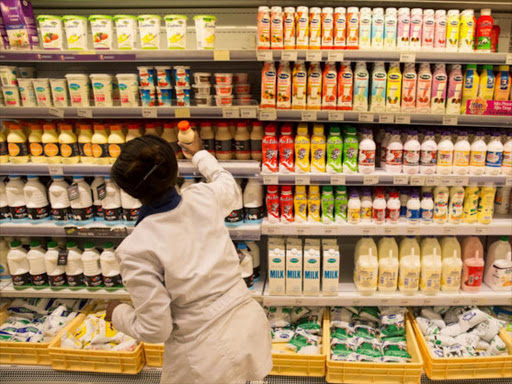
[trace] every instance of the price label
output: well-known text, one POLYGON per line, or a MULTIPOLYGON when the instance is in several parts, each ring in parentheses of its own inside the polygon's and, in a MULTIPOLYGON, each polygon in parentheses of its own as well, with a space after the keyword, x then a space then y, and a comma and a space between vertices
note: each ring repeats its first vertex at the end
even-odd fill
POLYGON ((421 176, 411 176, 410 179, 410 185, 415 186, 424 186, 425 184, 425 177, 421 176))
POLYGON ((273 55, 272 51, 268 50, 258 50, 257 53, 257 60, 260 61, 273 61, 273 55))
POLYGON ((425 178, 425 185, 429 186, 433 186, 437 185, 438 181, 437 182, 438 178, 433 176, 430 176, 425 178))
POLYGON ((393 184, 396 185, 407 185, 409 180, 409 177, 405 175, 401 176, 394 176, 393 179, 393 184))
POLYGON ((310 183, 310 176, 306 176, 300 175, 302 176, 296 176, 295 179, 295 184, 298 185, 309 185, 310 183))
POLYGON ((214 53, 214 61, 229 61, 230 59, 230 51, 228 50, 215 50, 214 53))
POLYGON ((64 116, 64 111, 63 109, 55 108, 49 108, 48 113, 49 111, 49 114, 56 117, 63 118, 64 116))
POLYGON ((92 118, 93 116, 93 110, 91 109, 82 108, 78 108, 77 111, 77 115, 78 117, 87 118, 92 118))
POLYGON ((361 231, 362 235, 365 235, 366 236, 371 234, 372 230, 372 228, 370 227, 361 227, 361 231))
POLYGON ((431 299, 428 298, 424 299, 423 303, 425 306, 429 306, 433 305, 434 301, 431 299))
POLYGON ((313 62, 318 62, 322 61, 322 52, 320 51, 307 51, 306 54, 306 61, 313 62))
POLYGON ((479 226, 475 227, 475 234, 480 235, 488 235, 489 233, 489 228, 485 227, 477 227, 479 226))
POLYGON ((279 183, 277 175, 263 175, 263 184, 266 185, 276 185, 279 183))
POLYGON ((416 55, 415 53, 407 52, 402 52, 400 55, 400 62, 407 63, 415 63, 416 59, 416 55))
POLYGON ((415 236, 420 234, 420 228, 416 227, 407 227, 406 230, 406 234, 409 235, 413 235, 415 236))
POLYGON ((512 186, 512 177, 506 177, 505 182, 505 186, 512 186))
POLYGON ((296 229, 296 234, 299 235, 306 235, 310 234, 308 228, 309 227, 303 226, 297 226, 296 229))
POLYGON ((328 114, 328 120, 331 121, 344 121, 344 112, 336 111, 329 111, 328 114))
POLYGON ((454 181, 454 185, 459 186, 467 186, 469 183, 469 177, 456 177, 454 181))
POLYGON ((366 185, 373 185, 378 184, 379 180, 379 176, 373 175, 368 175, 363 177, 363 184, 366 185))
POLYGON ((330 226, 326 225, 328 226, 322 227, 322 234, 325 235, 329 236, 333 236, 337 235, 337 232, 335 227, 330 226))
POLYGON ((359 113, 359 116, 358 121, 361 122, 373 122, 374 120, 374 114, 372 113, 359 113))
POLYGON ((442 231, 443 234, 451 235, 455 235, 456 231, 454 227, 446 226, 447 225, 443 226, 442 231))
POLYGON ((451 305, 456 306, 460 305, 461 303, 462 305, 462 299, 452 299, 452 301, 451 305))
POLYGON ((301 120, 304 121, 316 121, 317 119, 317 112, 315 111, 302 111, 301 114, 301 120))
POLYGON ((185 107, 175 108, 175 118, 190 118, 190 108, 185 107))
POLYGON ((278 232, 276 227, 267 226, 263 226, 263 232, 266 234, 270 235, 274 235, 278 232))
POLYGON ((473 305, 478 305, 480 301, 479 298, 475 297, 471 297, 473 298, 470 298, 470 304, 473 305))
POLYGON ((295 51, 286 51, 286 50, 282 52, 281 56, 281 60, 284 61, 297 61, 298 55, 299 54, 295 51))
POLYGON ((445 177, 439 177, 438 179, 438 183, 443 186, 448 186, 452 185, 453 181, 451 178, 445 177))
POLYGON ((398 124, 410 124, 410 115, 406 115, 398 114, 395 117, 395 122, 398 124))
POLYGON ((330 181, 331 185, 345 185, 346 181, 346 177, 343 175, 333 175, 332 177, 331 175, 330 181))
POLYGON ((301 306, 305 304, 305 300, 303 299, 295 299, 295 305, 297 306, 301 306))
POLYGON ((269 109, 261 110, 260 108, 259 115, 259 120, 266 121, 272 121, 277 119, 277 113, 275 109, 269 109))
POLYGON ((155 108, 142 107, 142 117, 145 118, 157 118, 157 109, 155 108))
POLYGON ((61 165, 49 165, 48 168, 49 175, 54 176, 60 176, 64 175, 63 168, 61 165))
POLYGON ((506 59, 506 65, 512 65, 512 54, 507 54, 506 59))
POLYGON ((333 50, 328 52, 328 61, 340 62, 344 61, 344 53, 336 50, 333 50))
POLYGON ((407 306, 411 304, 411 300, 407 299, 402 299, 399 301, 399 305, 402 306, 407 306))
POLYGON ((385 227, 384 230, 384 234, 389 236, 390 235, 394 235, 398 234, 398 229, 394 227, 385 227))
POLYGON ((249 119, 253 119, 257 118, 257 108, 255 107, 240 107, 240 117, 242 118, 249 119))
POLYGON ((232 107, 224 107, 222 111, 223 118, 240 118, 240 112, 238 108, 232 107))
POLYGON ((458 118, 457 116, 453 116, 447 115, 449 116, 443 116, 442 124, 445 125, 457 125, 458 123, 458 118))
POLYGON ((395 116, 392 114, 380 114, 379 117, 379 123, 384 124, 390 124, 394 123, 395 119, 395 116))

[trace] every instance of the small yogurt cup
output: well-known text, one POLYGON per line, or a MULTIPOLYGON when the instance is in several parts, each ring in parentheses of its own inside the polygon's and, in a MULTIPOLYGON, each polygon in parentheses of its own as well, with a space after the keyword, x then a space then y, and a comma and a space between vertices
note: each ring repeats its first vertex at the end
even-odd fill
POLYGON ((63 50, 64 32, 62 20, 61 16, 47 15, 38 15, 37 19, 39 23, 39 31, 41 35, 41 41, 43 49, 48 50, 63 50))
POLYGON ((233 87, 231 84, 224 84, 220 85, 215 85, 216 95, 223 96, 228 96, 232 95, 233 87))
POLYGON ((220 107, 231 106, 232 106, 233 102, 233 96, 224 96, 216 95, 215 97, 216 105, 220 107))
POLYGON ((139 78, 140 86, 143 87, 150 86, 154 86, 155 82, 156 74, 154 67, 146 66, 141 66, 137 67, 139 74, 139 78))
POLYGON ((141 49, 160 49, 160 33, 161 17, 157 15, 139 15, 137 19, 138 19, 140 38, 141 49))
POLYGON ((37 107, 37 101, 32 81, 34 79, 25 78, 23 79, 18 79, 18 87, 21 99, 21 103, 23 107, 37 107))
POLYGON ((175 86, 178 87, 185 87, 189 88, 190 86, 190 67, 188 66, 175 66, 174 69, 173 74, 174 72, 175 86))
POLYGON ((137 26, 137 17, 130 15, 115 15, 114 20, 116 28, 117 39, 118 43, 118 49, 125 50, 131 50, 136 48, 137 26))
POLYGON ((164 18, 167 37, 167 49, 186 49, 186 39, 187 23, 188 17, 184 15, 166 15, 164 18))
POLYGON ((19 107, 21 106, 20 102, 20 98, 19 91, 17 86, 4 86, 2 87, 2 91, 4 98, 4 102, 6 107, 19 107))
POLYGON ((62 21, 63 21, 67 39, 67 49, 72 50, 88 50, 88 21, 86 17, 75 15, 66 15, 62 17, 62 21))
POLYGON ((171 87, 171 66, 156 66, 155 68, 157 79, 157 86, 162 87, 171 87))
POLYGON ((244 84, 248 83, 248 73, 235 73, 234 76, 234 80, 235 84, 244 84))
POLYGON ((135 107, 139 106, 139 91, 138 74, 116 74, 118 85, 120 100, 120 105, 123 107, 135 107))
POLYGON ((156 91, 154 86, 146 86, 144 87, 140 87, 140 96, 142 104, 142 106, 147 107, 153 107, 157 106, 156 97, 156 91))
POLYGON ((197 50, 202 50, 209 49, 211 50, 215 49, 216 18, 215 16, 205 15, 198 15, 194 16, 196 31, 197 50))
POLYGON ((210 95, 211 87, 209 84, 196 84, 192 86, 194 90, 194 93, 196 97, 200 96, 201 97, 210 95))
POLYGON ((0 81, 2 86, 6 86, 17 85, 17 68, 14 66, 0 66, 0 81))
POLYGON ((202 84, 206 84, 210 85, 211 83, 211 78, 212 74, 208 72, 195 72, 193 75, 195 84, 199 85, 202 84))
POLYGON ((233 82, 233 74, 229 73, 215 73, 215 79, 217 84, 232 84, 233 82))
POLYGON ((36 96, 37 103, 38 107, 51 107, 52 103, 50 87, 49 80, 48 78, 39 78, 32 80, 36 96))
POLYGON ((250 84, 235 83, 235 93, 238 94, 250 94, 251 86, 250 84))
POLYGON ((67 74, 65 76, 68 84, 68 88, 70 100, 71 107, 90 107, 90 85, 89 76, 84 74, 67 74))
POLYGON ((113 17, 106 15, 93 15, 89 16, 90 23, 92 32, 93 44, 94 49, 103 50, 111 50, 113 45, 113 17))
POLYGON ((94 102, 96 107, 109 107, 113 106, 113 95, 112 76, 107 74, 91 74, 90 77, 92 85, 94 97, 94 102))
POLYGON ((168 87, 157 87, 157 93, 158 105, 161 106, 165 106, 169 107, 171 106, 172 94, 172 89, 169 85, 168 87))
POLYGON ((50 79, 50 84, 52 95, 53 105, 56 107, 68 107, 68 90, 67 83, 66 79, 50 79))
POLYGON ((190 88, 186 87, 175 87, 176 93, 177 106, 180 107, 186 107, 190 106, 190 88))
POLYGON ((197 96, 197 94, 194 100, 195 100, 195 104, 198 106, 211 106, 212 104, 212 102, 213 96, 209 95, 205 96, 197 96))
POLYGON ((251 105, 252 99, 252 95, 248 94, 246 95, 237 95, 235 101, 235 105, 242 105, 244 106, 251 105))
POLYGON ((36 77, 36 71, 35 67, 18 67, 19 73, 21 78, 28 78, 32 79, 36 77))

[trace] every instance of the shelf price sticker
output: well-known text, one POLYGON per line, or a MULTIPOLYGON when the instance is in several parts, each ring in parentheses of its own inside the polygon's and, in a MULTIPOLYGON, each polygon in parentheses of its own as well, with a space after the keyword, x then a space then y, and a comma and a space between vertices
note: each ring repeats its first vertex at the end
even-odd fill
POLYGON ((214 55, 213 53, 214 61, 229 61, 230 59, 230 51, 228 50, 214 50, 214 55))
POLYGON ((156 108, 147 107, 143 107, 142 110, 142 117, 145 118, 157 118, 157 112, 156 108))
POLYGON ((260 109, 259 114, 259 119, 265 121, 273 121, 277 119, 277 113, 275 109, 260 109))
POLYGON ((310 176, 304 175, 297 175, 295 178, 295 184, 298 185, 309 185, 310 183, 310 176))
POLYGON ((346 179, 345 175, 332 175, 330 179, 330 184, 333 185, 345 185, 346 183, 346 179))
POLYGON ((78 108, 77 111, 77 116, 83 118, 92 118, 93 116, 93 111, 92 109, 84 108, 78 108))
POLYGON ((306 54, 306 61, 311 62, 318 62, 322 61, 322 52, 320 51, 307 51, 306 54))
POLYGON ((336 111, 328 111, 328 121, 344 121, 344 112, 336 111))
POLYGON ((505 62, 506 65, 512 65, 512 53, 508 53, 510 54, 507 54, 505 62))
POLYGON ((323 227, 322 228, 322 235, 330 236, 334 236, 337 235, 337 231, 336 227, 328 225, 327 225, 323 227))
POLYGON ((257 107, 240 107, 240 116, 241 118, 250 119, 256 119, 257 117, 257 107))
POLYGON ((384 227, 384 235, 388 236, 393 235, 397 235, 398 233, 398 229, 394 227, 384 227))
POLYGON ((379 176, 375 175, 368 175, 363 177, 363 184, 366 185, 374 185, 379 183, 379 176))
POLYGON ((420 228, 415 226, 410 226, 406 228, 406 235, 411 235, 415 236, 420 234, 420 228))
POLYGON ((265 225, 264 227, 263 225, 262 233, 265 234, 270 235, 274 235, 278 234, 278 229, 276 227, 265 225))
POLYGON ((332 50, 328 52, 328 61, 339 62, 345 61, 344 60, 344 53, 336 50, 332 50))
POLYGON ((383 113, 379 114, 379 123, 384 124, 391 124, 395 122, 395 116, 392 114, 381 114, 383 113))
POLYGON ((426 181, 426 178, 422 176, 411 176, 410 179, 410 185, 413 186, 424 186, 426 181))
POLYGON ((48 165, 48 171, 50 176, 60 176, 64 175, 63 167, 60 165, 48 165))
POLYGON ((223 118, 240 118, 240 112, 238 108, 234 107, 224 107, 222 110, 222 114, 223 118))
POLYGON ((361 227, 361 234, 365 236, 373 234, 372 233, 372 227, 361 227))
POLYGON ((297 230, 295 231, 297 235, 309 235, 311 234, 310 227, 308 226, 297 226, 295 229, 297 230))
POLYGON ((416 54, 411 52, 401 52, 400 55, 400 62, 405 63, 415 63, 416 59, 416 54))
POLYGON ((190 108, 186 107, 177 107, 179 108, 175 108, 175 118, 190 118, 190 108))
POLYGON ((279 183, 279 179, 277 175, 263 175, 263 184, 266 185, 276 185, 279 183))
POLYGON ((273 61, 273 52, 269 50, 258 50, 256 54, 257 56, 257 60, 260 61, 273 61))
POLYGON ((286 51, 282 51, 281 56, 281 61, 297 61, 298 55, 299 54, 295 51, 290 51, 284 50, 286 51))
POLYGON ((449 186, 453 184, 454 184, 454 180, 448 177, 440 177, 436 179, 438 180, 439 185, 444 186, 449 186))
POLYGON ((469 177, 456 177, 454 183, 455 186, 467 186, 469 183, 469 177))
POLYGON ((395 117, 395 122, 398 124, 410 124, 411 119, 410 115, 406 115, 398 114, 395 117))
POLYGON ((402 176, 394 176, 393 179, 393 184, 396 185, 407 185, 409 181, 409 176, 405 175, 400 175, 402 176))
POLYGON ((457 125, 458 123, 458 118, 457 116, 447 115, 448 116, 443 116, 442 124, 445 125, 457 125))
POLYGON ((512 177, 506 177, 505 181, 504 185, 505 183, 505 186, 512 186, 512 177))
POLYGON ((301 114, 301 120, 304 121, 316 121, 317 119, 317 112, 315 111, 302 111, 301 114))
POLYGON ((488 235, 490 231, 489 232, 489 228, 485 227, 477 226, 475 228, 475 234, 478 235, 488 235))
POLYGON ((442 234, 451 235, 455 235, 456 233, 456 231, 454 227, 445 225, 442 228, 442 234))
POLYGON ((358 121, 361 122, 368 122, 372 123, 374 120, 374 114, 372 113, 366 113, 360 112, 362 113, 359 113, 358 121))
POLYGON ((438 177, 433 176, 429 176, 425 178, 425 185, 430 186, 436 186, 438 182, 438 177))
POLYGON ((49 108, 48 113, 53 116, 61 118, 65 117, 64 116, 64 110, 59 108, 49 108))

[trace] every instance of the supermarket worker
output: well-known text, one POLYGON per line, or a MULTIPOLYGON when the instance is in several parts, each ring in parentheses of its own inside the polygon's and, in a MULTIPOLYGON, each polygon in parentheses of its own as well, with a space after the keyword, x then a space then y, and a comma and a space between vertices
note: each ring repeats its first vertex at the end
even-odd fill
POLYGON ((251 296, 240 273, 238 255, 223 220, 238 206, 242 196, 232 175, 221 167, 215 158, 202 148, 201 140, 196 133, 194 141, 187 145, 179 143, 186 152, 193 156, 192 162, 209 182, 194 184, 180 195, 176 190, 178 168, 176 157, 168 142, 156 136, 148 135, 127 142, 111 171, 112 178, 119 187, 142 202, 138 221, 133 231, 120 245, 116 251, 124 284, 131 297, 133 306, 110 301, 107 312, 107 319, 111 316, 116 329, 138 340, 150 343, 165 343, 165 349, 161 383, 192 383, 205 384, 244 383, 248 380, 262 380, 272 369, 270 326, 263 309, 251 296))

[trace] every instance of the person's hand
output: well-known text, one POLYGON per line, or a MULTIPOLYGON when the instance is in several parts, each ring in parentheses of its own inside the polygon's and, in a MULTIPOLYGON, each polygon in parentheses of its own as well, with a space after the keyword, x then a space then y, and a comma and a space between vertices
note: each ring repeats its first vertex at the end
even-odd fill
POLYGON ((197 131, 193 131, 195 133, 193 142, 189 144, 178 142, 178 145, 182 148, 184 152, 193 156, 198 152, 202 150, 203 150, 203 146, 202 141, 197 131))
POLYGON ((108 303, 106 311, 105 320, 106 321, 110 322, 112 321, 112 317, 114 310, 117 306, 121 304, 120 300, 110 300, 108 303))

